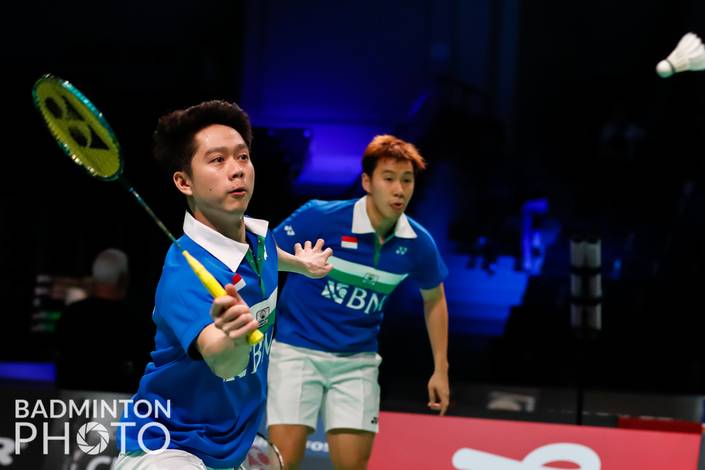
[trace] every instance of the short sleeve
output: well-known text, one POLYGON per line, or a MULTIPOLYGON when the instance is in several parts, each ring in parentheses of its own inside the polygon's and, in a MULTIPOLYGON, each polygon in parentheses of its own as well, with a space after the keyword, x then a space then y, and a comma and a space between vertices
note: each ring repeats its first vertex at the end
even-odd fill
POLYGON ((437 287, 448 276, 448 270, 444 262, 432 237, 426 234, 420 234, 419 239, 420 246, 414 267, 413 271, 410 274, 410 278, 414 280, 421 289, 429 289, 437 287))
POLYGON ((184 264, 165 270, 159 283, 156 294, 155 317, 158 327, 163 324, 171 331, 178 341, 184 352, 188 352, 191 345, 205 327, 211 323, 210 310, 212 299, 193 272, 184 264))
POLYGON ((316 227, 321 215, 317 209, 319 202, 315 200, 312 200, 303 205, 282 222, 272 231, 277 244, 282 250, 289 252, 293 252, 295 243, 303 243, 308 240, 314 243, 318 237, 314 227, 316 227))

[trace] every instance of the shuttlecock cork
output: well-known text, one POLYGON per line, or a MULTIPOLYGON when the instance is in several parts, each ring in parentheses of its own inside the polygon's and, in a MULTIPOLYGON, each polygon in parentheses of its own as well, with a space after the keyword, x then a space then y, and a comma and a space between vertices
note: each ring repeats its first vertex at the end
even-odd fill
POLYGON ((667 78, 676 73, 687 71, 696 71, 705 69, 705 48, 701 40, 696 34, 689 32, 683 36, 675 48, 665 60, 660 61, 657 65, 656 70, 658 75, 663 78, 667 78))

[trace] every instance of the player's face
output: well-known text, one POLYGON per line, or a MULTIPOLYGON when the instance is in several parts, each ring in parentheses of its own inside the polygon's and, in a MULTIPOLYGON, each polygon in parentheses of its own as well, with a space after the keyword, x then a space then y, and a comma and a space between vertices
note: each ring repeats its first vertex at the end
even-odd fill
POLYGON ((395 220, 399 218, 406 208, 413 194, 414 188, 414 175, 413 166, 410 161, 387 158, 378 161, 371 177, 365 174, 362 175, 362 184, 372 201, 375 209, 384 220, 395 220))
POLYGON ((191 176, 181 172, 184 180, 181 187, 175 176, 175 181, 182 193, 192 197, 195 207, 195 216, 200 212, 208 218, 213 217, 242 216, 247 208, 254 189, 254 168, 250 159, 250 152, 241 135, 234 129, 225 125, 215 124, 204 128, 194 135, 196 149, 191 162, 191 176))

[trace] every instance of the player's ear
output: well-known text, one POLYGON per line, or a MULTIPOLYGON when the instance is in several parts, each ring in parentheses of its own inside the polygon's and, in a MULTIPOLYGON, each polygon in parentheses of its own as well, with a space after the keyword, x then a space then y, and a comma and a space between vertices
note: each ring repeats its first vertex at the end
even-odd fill
POLYGON ((192 184, 190 176, 184 171, 178 171, 173 174, 172 178, 175 185, 179 191, 183 194, 187 196, 192 196, 192 184))
POLYGON ((371 192, 370 189, 370 177, 364 171, 361 176, 361 183, 363 188, 365 192, 369 194, 371 192))

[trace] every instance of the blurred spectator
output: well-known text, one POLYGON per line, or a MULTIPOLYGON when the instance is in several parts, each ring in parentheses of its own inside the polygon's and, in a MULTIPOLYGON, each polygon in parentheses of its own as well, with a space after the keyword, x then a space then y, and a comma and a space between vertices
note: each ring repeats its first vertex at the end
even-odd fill
POLYGON ((128 259, 125 253, 116 249, 106 249, 95 258, 92 269, 92 282, 89 297, 69 304, 57 324, 57 384, 59 388, 124 392, 131 392, 136 389, 142 370, 148 359, 144 338, 147 332, 135 331, 125 301, 129 279, 128 259))

